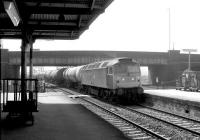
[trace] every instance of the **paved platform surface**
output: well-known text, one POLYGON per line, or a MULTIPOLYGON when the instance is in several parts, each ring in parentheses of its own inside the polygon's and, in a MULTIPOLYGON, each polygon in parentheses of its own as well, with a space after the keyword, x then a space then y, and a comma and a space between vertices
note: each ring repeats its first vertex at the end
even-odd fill
POLYGON ((187 91, 183 91, 172 89, 147 89, 149 90, 144 90, 144 93, 148 94, 153 95, 164 97, 167 97, 181 100, 188 101, 196 102, 200 102, 200 92, 193 92, 187 91))
POLYGON ((51 92, 53 93, 41 93, 39 96, 39 112, 34 114, 35 118, 35 122, 33 126, 22 125, 16 122, 14 123, 7 123, 4 118, 5 118, 5 112, 1 116, 1 140, 128 140, 121 132, 105 121, 86 109, 82 106, 76 103, 71 99, 65 95, 61 93, 57 93, 51 92))

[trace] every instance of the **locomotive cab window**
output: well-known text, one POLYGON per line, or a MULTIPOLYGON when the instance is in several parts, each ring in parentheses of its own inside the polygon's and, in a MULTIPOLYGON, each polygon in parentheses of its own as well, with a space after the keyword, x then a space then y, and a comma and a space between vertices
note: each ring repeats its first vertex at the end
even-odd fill
POLYGON ((108 67, 108 74, 112 75, 113 73, 113 68, 112 67, 108 67))
POLYGON ((135 73, 140 72, 140 68, 139 65, 135 64, 136 65, 128 65, 120 64, 122 65, 118 65, 118 70, 117 68, 115 72, 119 74, 126 73, 135 73))

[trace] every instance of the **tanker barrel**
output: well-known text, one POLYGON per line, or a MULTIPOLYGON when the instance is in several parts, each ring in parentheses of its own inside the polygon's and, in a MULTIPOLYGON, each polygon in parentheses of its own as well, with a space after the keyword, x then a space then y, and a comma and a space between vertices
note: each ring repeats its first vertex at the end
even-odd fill
POLYGON ((65 80, 73 82, 80 82, 80 77, 79 79, 80 75, 79 77, 80 70, 82 66, 77 66, 79 67, 73 67, 69 68, 63 72, 63 76, 65 79, 65 80))
POLYGON ((67 68, 62 68, 57 71, 56 70, 55 78, 54 76, 55 81, 60 82, 64 80, 63 73, 67 68))

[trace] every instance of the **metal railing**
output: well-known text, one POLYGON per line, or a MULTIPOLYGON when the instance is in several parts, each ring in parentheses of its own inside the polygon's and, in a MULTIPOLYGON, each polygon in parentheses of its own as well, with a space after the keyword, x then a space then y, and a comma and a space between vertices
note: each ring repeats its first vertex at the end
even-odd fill
POLYGON ((2 94, 3 102, 3 112, 13 112, 17 113, 24 112, 37 112, 38 90, 38 80, 36 79, 24 79, 26 84, 25 83, 26 88, 26 92, 24 93, 22 93, 21 88, 22 79, 3 79, 2 82, 3 82, 2 86, 3 96, 2 94), (27 86, 30 85, 32 86, 27 86), (32 88, 27 88, 30 87, 32 88))

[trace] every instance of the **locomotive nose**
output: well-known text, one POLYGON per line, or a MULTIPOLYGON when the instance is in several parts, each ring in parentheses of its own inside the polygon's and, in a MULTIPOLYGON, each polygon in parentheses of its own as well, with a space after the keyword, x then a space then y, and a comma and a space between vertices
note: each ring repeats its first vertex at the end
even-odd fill
POLYGON ((130 75, 131 76, 124 75, 122 76, 118 76, 116 79, 117 88, 118 87, 123 87, 128 88, 140 86, 140 78, 136 76, 130 75))

